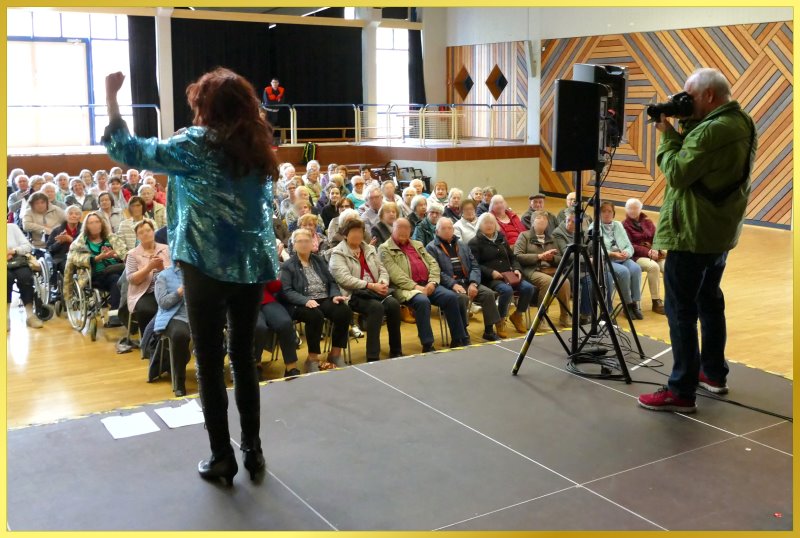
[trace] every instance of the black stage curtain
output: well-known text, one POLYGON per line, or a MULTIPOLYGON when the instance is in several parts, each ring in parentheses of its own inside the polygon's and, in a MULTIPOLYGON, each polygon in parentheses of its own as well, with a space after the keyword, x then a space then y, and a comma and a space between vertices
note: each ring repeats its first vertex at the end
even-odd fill
MULTIPOLYGON (((128 16, 130 71, 130 81, 133 104, 160 104, 159 94, 157 85, 155 21, 154 17, 138 16, 128 16)), ((138 136, 147 137, 153 137, 158 135, 158 118, 153 108, 133 108, 134 126, 130 126, 138 136)), ((164 133, 165 138, 172 133, 164 133)))
POLYGON ((410 103, 427 104, 425 91, 423 65, 423 60, 421 38, 421 31, 417 30, 408 30, 409 50, 408 74, 409 86, 409 95, 410 103))

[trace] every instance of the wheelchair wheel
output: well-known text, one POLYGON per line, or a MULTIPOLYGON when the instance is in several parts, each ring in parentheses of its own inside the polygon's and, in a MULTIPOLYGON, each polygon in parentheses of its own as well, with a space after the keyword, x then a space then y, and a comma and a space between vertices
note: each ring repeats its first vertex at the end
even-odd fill
POLYGON ((77 281, 72 281, 73 291, 71 298, 65 304, 66 313, 70 323, 73 328, 78 331, 82 331, 86 325, 87 319, 87 299, 84 294, 83 290, 80 286, 77 281))
POLYGON ((92 342, 96 341, 97 337, 98 321, 99 316, 93 316, 89 321, 89 326, 88 331, 90 338, 92 342))
POLYGON ((65 312, 63 304, 63 301, 60 299, 54 302, 54 312, 56 317, 61 317, 65 312))
POLYGON ((47 321, 51 319, 54 315, 55 310, 53 306, 46 304, 44 304, 38 296, 34 296, 34 308, 33 310, 36 317, 42 321, 47 321))

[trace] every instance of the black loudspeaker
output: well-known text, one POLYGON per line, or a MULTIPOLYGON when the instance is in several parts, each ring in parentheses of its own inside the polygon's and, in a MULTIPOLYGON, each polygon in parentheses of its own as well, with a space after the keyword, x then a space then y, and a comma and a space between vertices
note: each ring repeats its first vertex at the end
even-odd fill
POLYGON ((617 147, 624 136, 625 128, 625 102, 628 73, 625 67, 609 65, 575 64, 573 68, 573 80, 603 84, 609 87, 610 91, 608 98, 608 117, 614 120, 609 122, 605 146, 617 147))
POLYGON ((603 146, 601 138, 605 137, 602 118, 607 90, 605 86, 593 83, 564 79, 558 79, 555 83, 553 127, 552 170, 560 172, 569 171, 596 170, 600 157, 600 151, 603 146))

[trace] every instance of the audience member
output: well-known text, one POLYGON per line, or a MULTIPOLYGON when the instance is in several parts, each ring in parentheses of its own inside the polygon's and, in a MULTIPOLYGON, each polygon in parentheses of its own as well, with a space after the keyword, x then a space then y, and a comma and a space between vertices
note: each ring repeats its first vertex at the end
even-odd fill
POLYGON ((109 181, 109 190, 108 192, 111 196, 114 207, 123 211, 127 208, 128 203, 124 195, 122 187, 122 177, 117 175, 111 175, 109 181))
POLYGON ((67 206, 65 212, 66 220, 60 225, 53 229, 50 233, 47 240, 46 247, 51 256, 55 273, 64 273, 68 251, 71 244, 77 237, 81 230, 81 225, 82 211, 77 205, 67 206))
MULTIPOLYGON (((381 185, 381 190, 383 194, 384 202, 385 203, 391 202, 397 204, 398 210, 402 213, 403 209, 402 210, 403 199, 396 194, 396 186, 394 182, 390 180, 384 181, 381 185)), ((399 216, 405 216, 404 214, 400 214, 399 216)))
MULTIPOLYGON (((129 169, 126 174, 127 180, 123 185, 123 194, 125 199, 129 201, 132 196, 137 196, 139 191, 140 183, 140 175, 138 170, 134 169, 129 169)), ((110 175, 114 175, 113 173, 110 175)))
POLYGON ((97 197, 99 197, 99 194, 108 190, 108 173, 104 170, 97 170, 94 175, 94 181, 93 186, 88 190, 97 197))
POLYGON ((155 201, 155 188, 150 185, 142 184, 139 189, 139 197, 145 202, 145 217, 153 220, 158 228, 165 226, 167 222, 166 217, 166 208, 161 204, 155 201))
POLYGON ((329 222, 326 233, 329 241, 332 241, 337 232, 340 223, 339 218, 345 210, 350 209, 355 210, 355 216, 358 217, 358 213, 355 209, 354 203, 350 199, 345 197, 346 198, 341 198, 337 205, 337 210, 338 214, 329 222))
POLYGON ((365 193, 366 202, 360 209, 362 219, 365 223, 368 230, 370 230, 377 225, 380 219, 378 214, 380 209, 383 204, 383 194, 380 187, 372 186, 365 193))
POLYGON ((409 221, 414 228, 424 219, 427 212, 427 198, 418 194, 412 200, 410 206, 411 212, 408 217, 409 221))
POLYGON ((544 207, 546 196, 541 193, 530 195, 529 200, 529 207, 523 215, 521 220, 523 225, 526 229, 530 229, 532 224, 532 217, 535 212, 543 212, 546 216, 548 220, 548 226, 547 231, 550 236, 558 226, 558 218, 545 210, 544 207))
MULTIPOLYGON (((344 238, 339 231, 348 220, 354 219, 358 220, 360 218, 357 211, 351 208, 345 208, 336 220, 335 218, 329 227, 328 232, 329 247, 332 248, 336 247, 344 238)), ((369 233, 365 231, 365 240, 371 243, 372 239, 369 233)))
POLYGON ((127 254, 125 265, 125 273, 128 281, 127 296, 127 303, 128 311, 134 315, 139 326, 143 330, 157 313, 158 307, 154 291, 157 277, 160 272, 171 265, 171 261, 168 246, 155 242, 155 228, 151 219, 144 219, 135 225, 134 230, 138 240, 138 245, 127 254))
POLYGON ((427 207, 427 216, 418 222, 411 237, 425 246, 433 240, 435 236, 435 226, 443 212, 443 207, 438 203, 433 200, 430 200, 427 207))
POLYGON ((496 220, 500 231, 502 232, 509 246, 513 247, 515 244, 519 235, 527 229, 516 214, 508 207, 504 198, 502 195, 497 194, 492 197, 489 208, 496 220))
POLYGON ((483 202, 483 187, 476 187, 471 188, 469 195, 469 199, 473 200, 476 207, 483 202))
POLYGON ((57 199, 58 190, 55 184, 51 183, 46 183, 41 187, 40 192, 44 193, 48 198, 50 205, 57 207, 63 210, 66 209, 66 204, 65 204, 57 199))
POLYGON ((365 181, 363 177, 359 175, 355 175, 351 180, 352 192, 346 196, 353 202, 356 209, 360 209, 365 202, 365 194, 364 190, 365 186, 365 181))
POLYGON ((626 203, 626 218, 622 223, 633 247, 634 253, 632 258, 647 275, 647 281, 649 286, 652 302, 652 311, 658 314, 665 314, 664 305, 660 292, 661 275, 663 271, 666 257, 666 251, 652 249, 655 232, 655 225, 642 210, 642 204, 640 200, 631 197, 626 203))
POLYGON ((462 210, 461 205, 462 207, 463 190, 456 188, 451 188, 449 194, 447 204, 444 209, 443 215, 451 219, 452 223, 458 221, 461 217, 462 210))
POLYGON ((185 380, 186 376, 186 368, 191 359, 190 341, 191 337, 188 321, 188 314, 184 298, 183 276, 179 262, 167 267, 157 275, 155 282, 154 293, 158 308, 155 318, 154 327, 155 332, 170 339, 170 348, 173 358, 175 373, 175 396, 180 397, 186 394, 185 380))
POLYGON ((477 225, 478 219, 476 212, 476 202, 470 198, 461 203, 462 216, 454 225, 455 235, 461 240, 462 244, 467 245, 476 234, 478 229, 477 225))
POLYGON ((434 186, 434 191, 432 201, 435 201, 444 206, 448 203, 448 192, 449 188, 447 183, 443 181, 437 181, 434 186))
POLYGON ((487 186, 482 189, 483 197, 482 202, 476 206, 476 213, 479 217, 484 213, 490 211, 490 204, 492 197, 497 194, 497 189, 492 186, 487 186))
POLYGON ((28 210, 24 212, 23 219, 23 230, 31 235, 31 242, 35 248, 42 249, 46 248, 46 242, 48 237, 53 230, 64 222, 66 218, 63 210, 55 206, 51 206, 47 195, 41 192, 35 192, 28 198, 28 210))
POLYGON ((416 195, 416 191, 413 187, 409 186, 402 190, 402 201, 401 212, 404 213, 403 217, 408 218, 413 212, 411 208, 411 203, 413 199, 416 195))
POLYGON ((79 174, 78 177, 84 184, 86 192, 90 192, 95 185, 94 179, 93 175, 91 171, 87 169, 82 169, 79 174))
POLYGON ((98 209, 97 199, 93 194, 85 192, 85 185, 80 178, 75 178, 70 181, 70 188, 71 194, 65 198, 65 204, 70 205, 78 205, 84 211, 93 211, 98 209))
POLYGON ((14 215, 16 220, 19 221, 20 213, 23 204, 31 193, 30 186, 30 181, 28 175, 20 174, 15 177, 14 181, 17 189, 9 195, 7 207, 9 213, 14 215))
POLYGON ((42 328, 43 324, 35 315, 33 311, 34 287, 33 275, 28 263, 26 256, 32 253, 33 247, 16 224, 8 223, 7 228, 7 331, 10 330, 10 313, 13 284, 16 282, 21 300, 26 312, 26 325, 31 328, 42 328))
POLYGON ((288 180, 285 184, 287 191, 287 195, 281 201, 279 207, 279 211, 283 219, 287 217, 286 216, 292 208, 296 201, 296 194, 298 187, 296 180, 288 180))
POLYGON ((293 321, 286 309, 277 299, 281 291, 281 280, 275 280, 265 283, 260 309, 256 325, 254 344, 254 355, 260 379, 263 379, 262 356, 263 350, 270 344, 268 339, 270 332, 274 334, 283 357, 285 367, 284 378, 292 378, 302 374, 297 367, 297 339, 293 321))
POLYGON ((143 184, 151 186, 155 190, 154 201, 162 205, 166 206, 166 193, 161 186, 157 181, 154 175, 147 175, 143 180, 143 184))
MULTIPOLYGON (((306 229, 311 234, 312 240, 312 246, 311 253, 320 255, 326 259, 328 258, 329 243, 327 239, 320 231, 318 217, 312 214, 308 213, 298 218, 296 229, 306 229)), ((293 243, 290 238, 288 249, 290 255, 293 254, 294 248, 293 243)))
POLYGON ((310 160, 306 165, 306 173, 302 177, 304 186, 309 190, 309 199, 313 206, 320 197, 322 189, 320 169, 320 165, 318 161, 314 160, 310 160))
POLYGON ((119 226, 117 234, 126 246, 126 251, 131 250, 137 245, 137 240, 134 226, 144 218, 145 202, 140 196, 132 196, 128 203, 128 210, 129 218, 123 219, 119 226))
POLYGON ((66 198, 71 194, 69 187, 70 178, 68 174, 64 172, 59 172, 55 177, 55 182, 58 189, 57 195, 57 199, 62 202, 65 202, 66 198))
POLYGON ((98 197, 99 213, 109 226, 113 234, 114 233, 118 233, 120 225, 124 218, 123 211, 113 206, 113 196, 109 192, 103 191, 98 197))
POLYGON ((626 305, 632 318, 642 320, 643 316, 638 303, 641 291, 641 267, 631 259, 634 253, 633 247, 622 224, 614 219, 615 207, 611 201, 602 201, 599 208, 601 221, 600 228, 608 255, 612 262, 612 266, 620 285, 621 298, 626 305))
POLYGON ((377 245, 383 244, 391 236, 393 224, 400 215, 398 215, 398 208, 397 204, 390 202, 385 202, 382 206, 379 212, 379 223, 372 227, 372 235, 373 239, 377 245))
MULTIPOLYGON (((335 184, 331 183, 332 187, 327 189, 328 195, 327 194, 328 202, 320 212, 320 216, 322 219, 324 228, 327 229, 332 219, 338 216, 339 212, 337 205, 341 198, 341 193, 339 188, 335 186, 335 184)), ((352 202, 348 201, 352 206, 352 202)))
POLYGON ((416 195, 420 195, 425 197, 427 199, 431 194, 424 192, 425 183, 420 179, 413 179, 409 184, 409 186, 414 188, 416 192, 416 195))

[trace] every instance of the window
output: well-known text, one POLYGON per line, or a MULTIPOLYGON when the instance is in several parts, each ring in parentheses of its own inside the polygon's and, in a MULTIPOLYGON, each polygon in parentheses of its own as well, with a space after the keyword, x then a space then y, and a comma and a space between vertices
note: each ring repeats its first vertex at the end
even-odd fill
POLYGON ((377 99, 379 104, 407 104, 409 99, 408 66, 408 33, 407 29, 386 28, 378 27, 376 36, 377 88, 377 99))
MULTIPOLYGON (((98 144, 108 120, 106 106, 86 106, 105 104, 105 75, 114 71, 130 72, 127 26, 127 16, 122 15, 69 12, 60 13, 49 9, 8 9, 8 16, 8 147, 42 147, 98 144)), ((127 79, 119 94, 119 103, 132 103, 130 83, 127 79)), ((121 105, 121 111, 128 124, 133 126, 132 107, 121 105)))

